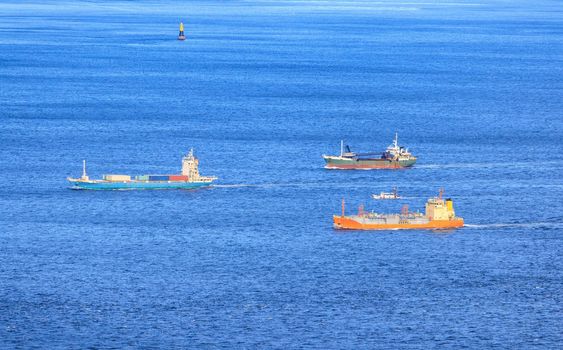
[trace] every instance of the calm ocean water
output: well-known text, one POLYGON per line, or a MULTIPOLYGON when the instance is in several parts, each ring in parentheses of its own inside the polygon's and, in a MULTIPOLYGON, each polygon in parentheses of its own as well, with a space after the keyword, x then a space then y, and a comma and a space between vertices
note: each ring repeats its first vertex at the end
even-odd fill
POLYGON ((563 342, 563 5, 557 1, 303 1, 2 1, 0 5, 0 342, 2 348, 466 348, 562 348, 563 342), (352 212, 361 203, 378 212, 398 212, 402 203, 419 210, 443 186, 468 226, 453 232, 336 232, 331 225, 331 215, 340 211, 340 198, 345 198, 352 212), (179 171, 181 157, 191 146, 196 149, 202 174, 219 176, 218 187, 199 191, 86 192, 69 190, 65 177, 80 175, 82 158, 88 161, 89 176, 98 177, 105 173, 170 173, 179 171), (346 139, 355 150, 381 150, 391 142, 394 134, 420 158, 414 169, 399 171, 324 171, 321 153, 338 153, 340 139, 346 139), (376 203, 369 196, 397 185, 406 200, 376 203), (186 22, 186 42, 175 39, 179 20, 186 22))

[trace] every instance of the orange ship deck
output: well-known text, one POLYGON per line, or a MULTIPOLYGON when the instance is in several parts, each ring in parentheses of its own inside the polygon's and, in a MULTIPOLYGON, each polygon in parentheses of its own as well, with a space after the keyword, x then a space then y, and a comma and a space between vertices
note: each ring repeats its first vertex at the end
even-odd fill
POLYGON ((464 219, 458 218, 451 220, 432 220, 427 223, 423 224, 366 224, 361 223, 346 216, 341 216, 333 215, 334 226, 336 229, 353 230, 387 230, 410 229, 446 229, 464 227, 464 219))

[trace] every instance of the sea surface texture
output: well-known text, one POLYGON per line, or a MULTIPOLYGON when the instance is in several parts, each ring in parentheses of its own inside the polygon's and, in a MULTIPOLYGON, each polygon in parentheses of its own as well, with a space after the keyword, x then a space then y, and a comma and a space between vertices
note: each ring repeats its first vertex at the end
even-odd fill
POLYGON ((154 348, 455 349, 562 349, 563 341, 563 5, 561 1, 442 0, 320 1, 0 1, 0 348, 154 348), (343 197, 351 214, 363 203, 368 211, 399 212, 404 203, 419 211, 442 186, 467 226, 451 232, 414 231, 344 232, 332 229, 332 214, 339 214, 343 197), (93 179, 106 174, 178 174, 182 157, 192 146, 199 157, 201 174, 218 176, 217 187, 195 191, 77 191, 69 189, 68 176, 80 177, 83 158, 93 179), (398 132, 399 142, 419 157, 414 169, 390 171, 326 171, 321 154, 338 154, 342 138, 356 151, 382 151, 398 132), (375 201, 369 196, 395 187, 406 198, 399 201, 375 201), (180 20, 184 22, 187 40, 176 40, 180 20))

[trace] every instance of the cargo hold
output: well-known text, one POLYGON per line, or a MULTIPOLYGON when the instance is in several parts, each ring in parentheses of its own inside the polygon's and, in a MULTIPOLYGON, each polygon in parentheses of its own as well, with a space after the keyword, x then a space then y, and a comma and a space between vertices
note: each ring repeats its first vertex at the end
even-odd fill
POLYGON ((169 180, 169 176, 167 175, 149 175, 149 181, 167 181, 169 180))
POLYGON ((104 180, 109 181, 129 181, 131 180, 131 176, 127 175, 118 175, 113 174, 109 175, 104 175, 103 178, 104 180))
POLYGON ((170 175, 169 178, 170 181, 188 181, 189 179, 189 177, 185 175, 170 175))

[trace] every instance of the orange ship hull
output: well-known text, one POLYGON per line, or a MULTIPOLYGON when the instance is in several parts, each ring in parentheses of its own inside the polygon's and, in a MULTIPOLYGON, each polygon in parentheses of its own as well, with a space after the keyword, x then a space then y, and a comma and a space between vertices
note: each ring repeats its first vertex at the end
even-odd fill
POLYGON ((336 229, 353 230, 387 230, 410 229, 447 229, 463 227, 464 223, 463 219, 459 218, 451 220, 432 220, 427 223, 421 224, 411 224, 407 223, 397 224, 365 224, 349 218, 345 216, 337 216, 333 216, 334 226, 336 229))

